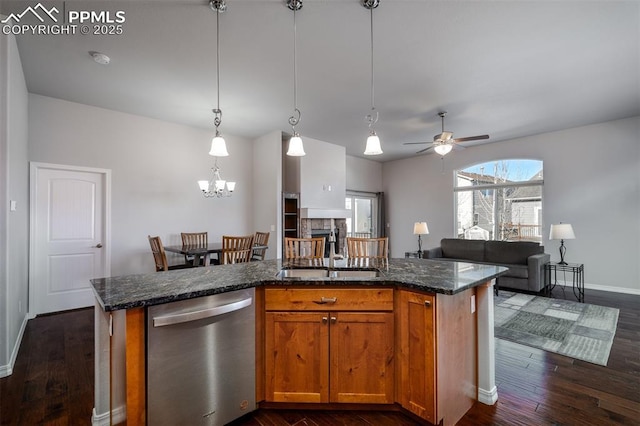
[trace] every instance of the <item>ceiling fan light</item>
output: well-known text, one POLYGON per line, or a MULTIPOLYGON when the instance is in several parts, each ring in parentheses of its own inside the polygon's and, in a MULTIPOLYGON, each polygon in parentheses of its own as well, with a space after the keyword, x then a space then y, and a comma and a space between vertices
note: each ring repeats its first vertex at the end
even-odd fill
POLYGON ((434 151, 440 155, 443 156, 449 153, 452 149, 452 145, 450 144, 439 144, 434 147, 434 151))
POLYGON ((303 143, 301 138, 296 131, 289 141, 289 145, 287 153, 288 156, 305 156, 306 154, 304 150, 303 143))
POLYGON ((367 139, 366 144, 364 155, 380 155, 384 153, 381 148, 380 139, 373 130, 367 139))
POLYGON ((217 131, 215 136, 212 140, 211 148, 209 154, 210 156, 220 157, 229 156, 229 154, 226 147, 226 143, 223 137, 222 138, 217 131))

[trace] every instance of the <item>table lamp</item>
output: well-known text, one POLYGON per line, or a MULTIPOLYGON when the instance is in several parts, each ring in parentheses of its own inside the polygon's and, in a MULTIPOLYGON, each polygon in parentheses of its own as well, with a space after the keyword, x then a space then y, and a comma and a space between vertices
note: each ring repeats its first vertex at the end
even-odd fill
POLYGON ((422 259, 422 250, 421 235, 424 234, 429 234, 429 232, 428 227, 426 222, 415 222, 414 225, 413 233, 414 235, 418 235, 418 257, 422 259))
POLYGON ((561 224, 551 224, 550 231, 549 240, 560 240, 561 242, 559 249, 560 255, 560 265, 567 265, 567 262, 564 261, 564 257, 566 252, 566 248, 564 245, 564 239, 575 239, 575 235, 571 224, 559 223, 561 224))

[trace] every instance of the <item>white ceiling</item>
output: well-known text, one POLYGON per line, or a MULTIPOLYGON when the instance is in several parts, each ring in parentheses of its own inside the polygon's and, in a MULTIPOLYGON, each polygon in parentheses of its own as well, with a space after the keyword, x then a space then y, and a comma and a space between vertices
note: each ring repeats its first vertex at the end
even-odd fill
MULTIPOLYGON (((376 126, 385 154, 368 159, 386 161, 415 155, 421 146, 402 146, 403 142, 430 141, 440 130, 438 111, 447 110, 446 127, 457 137, 490 134, 489 143, 588 124, 640 115, 640 1, 485 1, 383 0, 374 12, 375 97, 380 119, 376 126)), ((216 103, 215 68, 215 13, 209 8, 208 0, 108 1, 88 0, 44 3, 68 10, 125 11, 122 35, 16 36, 29 92, 213 130, 213 109, 216 103), (93 63, 88 51, 101 51, 112 58, 108 67, 93 63)), ((364 118, 370 109, 370 12, 357 0, 304 0, 304 7, 297 14, 298 105, 303 117, 297 129, 302 135, 345 146, 349 155, 362 156, 368 129, 364 118)), ((291 131, 287 118, 293 113, 293 14, 282 0, 227 0, 227 11, 220 16, 222 133, 254 138, 275 130, 291 131)), ((2 13, 19 12, 36 1, 3 1, 2 13)))

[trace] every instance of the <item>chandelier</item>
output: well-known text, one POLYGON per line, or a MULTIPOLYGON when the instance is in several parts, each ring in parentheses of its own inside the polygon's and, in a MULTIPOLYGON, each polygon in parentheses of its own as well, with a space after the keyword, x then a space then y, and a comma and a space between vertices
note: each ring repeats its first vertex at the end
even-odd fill
POLYGON ((234 193, 236 182, 228 182, 222 179, 220 173, 220 169, 217 163, 217 158, 214 167, 211 169, 212 173, 210 181, 204 180, 197 181, 203 196, 208 198, 213 197, 221 198, 222 197, 229 197, 234 193))

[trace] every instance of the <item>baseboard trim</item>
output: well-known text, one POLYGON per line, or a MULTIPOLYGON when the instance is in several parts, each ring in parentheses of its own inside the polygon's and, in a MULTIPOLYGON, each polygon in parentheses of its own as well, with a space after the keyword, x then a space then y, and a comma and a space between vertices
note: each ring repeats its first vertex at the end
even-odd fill
POLYGON ((478 401, 486 405, 493 405, 498 401, 498 396, 497 387, 494 386, 491 390, 488 391, 484 389, 478 388, 478 401))
POLYGON ((99 414, 97 414, 94 406, 91 419, 92 423, 92 426, 109 426, 113 424, 118 424, 124 422, 126 419, 126 406, 122 406, 116 408, 112 410, 112 416, 111 420, 108 412, 99 414))
MULTIPOLYGON (((640 289, 636 289, 625 287, 620 287, 604 285, 596 284, 585 283, 584 285, 585 289, 626 294, 640 295, 640 289)), ((557 286, 564 286, 568 290, 572 289, 572 285, 573 285, 571 280, 564 281, 559 279, 557 282, 557 286)))
MULTIPOLYGON (((640 289, 635 289, 624 287, 619 287, 607 286, 595 284, 585 284, 585 289, 604 291, 609 292, 622 293, 627 294, 640 295, 640 289)), ((571 285, 570 283, 567 284, 571 285)))
POLYGON ((0 378, 9 377, 13 372, 13 368, 15 364, 21 343, 26 327, 27 323, 29 319, 26 314, 22 323, 9 360, 8 364, 0 366, 0 378))

